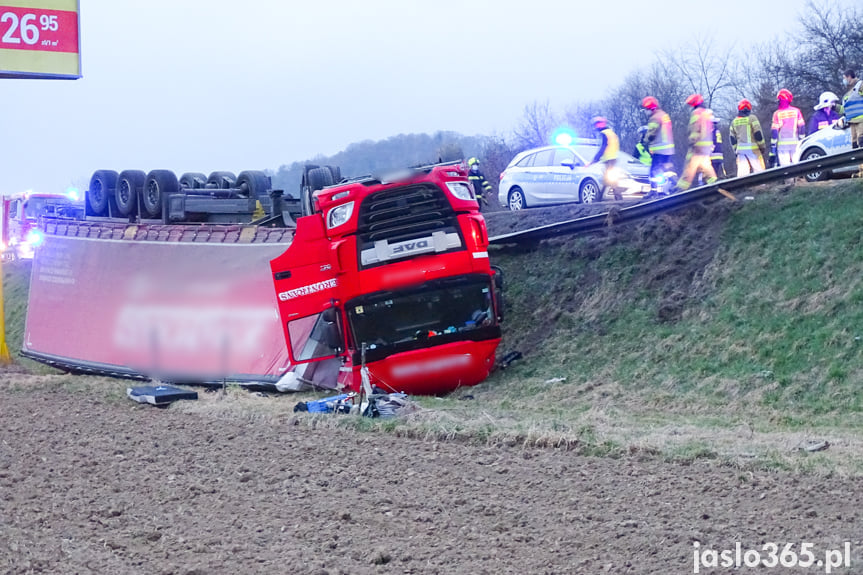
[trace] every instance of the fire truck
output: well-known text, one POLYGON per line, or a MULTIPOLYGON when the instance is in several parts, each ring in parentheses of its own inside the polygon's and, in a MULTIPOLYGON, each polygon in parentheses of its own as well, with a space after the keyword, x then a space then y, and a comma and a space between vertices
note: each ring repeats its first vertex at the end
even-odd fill
POLYGON ((3 255, 6 260, 32 259, 35 248, 44 238, 37 225, 40 216, 53 216, 78 217, 84 212, 78 202, 77 192, 73 190, 66 194, 59 194, 26 192, 3 197, 2 204, 2 237, 3 255))
POLYGON ((44 237, 35 253, 22 354, 71 371, 174 381, 275 386, 279 390, 315 388, 358 390, 363 372, 381 389, 423 394, 443 393, 485 380, 494 365, 502 317, 502 276, 489 265, 487 230, 462 162, 419 167, 383 175, 344 180, 333 166, 307 166, 297 196, 274 189, 261 173, 234 178, 231 173, 177 178, 172 172, 96 172, 91 180, 85 215, 42 215, 39 225, 44 237))

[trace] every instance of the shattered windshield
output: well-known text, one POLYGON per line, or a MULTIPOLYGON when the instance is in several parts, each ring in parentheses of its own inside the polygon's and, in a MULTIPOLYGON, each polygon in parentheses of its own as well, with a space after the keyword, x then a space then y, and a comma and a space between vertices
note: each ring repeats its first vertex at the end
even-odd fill
POLYGON ((452 334, 459 334, 494 325, 491 285, 488 276, 468 276, 427 284, 419 289, 406 292, 387 292, 356 300, 347 306, 348 315, 355 343, 359 349, 364 342, 370 350, 402 343, 419 341, 452 334))

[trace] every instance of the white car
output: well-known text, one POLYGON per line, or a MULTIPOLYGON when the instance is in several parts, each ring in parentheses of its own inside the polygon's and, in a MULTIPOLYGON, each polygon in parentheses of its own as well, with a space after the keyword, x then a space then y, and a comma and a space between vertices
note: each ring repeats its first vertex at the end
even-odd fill
MULTIPOLYGON (((843 130, 835 127, 821 129, 804 138, 800 143, 793 159, 794 162, 809 160, 827 155, 851 150, 851 142, 850 129, 847 125, 843 130)), ((860 169, 855 165, 828 171, 809 172, 804 176, 806 180, 812 182, 827 179, 835 174, 848 173, 855 173, 860 169)))
MULTIPOLYGON (((603 197, 603 165, 593 165, 585 167, 587 154, 592 158, 597 148, 593 146, 549 146, 520 152, 501 174, 498 196, 500 204, 512 210, 519 210, 529 207, 577 202, 586 204, 601 201, 603 197)), ((648 167, 628 154, 620 152, 618 162, 619 176, 618 185, 624 189, 624 197, 639 198, 649 191, 648 167)))

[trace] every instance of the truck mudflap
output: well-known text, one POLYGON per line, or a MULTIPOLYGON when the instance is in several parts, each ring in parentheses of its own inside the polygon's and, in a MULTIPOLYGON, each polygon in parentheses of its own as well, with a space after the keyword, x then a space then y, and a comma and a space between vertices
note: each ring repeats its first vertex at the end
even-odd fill
MULTIPOLYGON (((487 378, 494 366, 496 349, 501 339, 479 341, 462 341, 393 355, 368 365, 373 384, 387 392, 400 392, 419 395, 436 395, 449 393, 460 387, 476 385, 487 378)), ((352 387, 359 386, 360 379, 358 372, 353 379, 352 387)))
MULTIPOLYGON (((268 263, 286 250, 288 243, 220 243, 169 241, 133 241, 47 235, 37 251, 33 266, 22 354, 66 369, 127 377, 155 377, 167 381, 210 382, 227 381, 248 384, 273 384, 292 368, 286 347, 268 263)), ((328 382, 315 382, 324 388, 328 382)))

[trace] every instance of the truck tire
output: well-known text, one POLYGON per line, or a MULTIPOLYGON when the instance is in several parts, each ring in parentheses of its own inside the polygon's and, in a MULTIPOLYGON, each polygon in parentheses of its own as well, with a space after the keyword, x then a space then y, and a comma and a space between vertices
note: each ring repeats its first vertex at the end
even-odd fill
POLYGON ((270 179, 264 171, 243 171, 238 176, 236 180, 236 187, 240 190, 239 195, 242 197, 247 197, 257 199, 266 198, 270 189, 270 179))
POLYGON ((92 175, 89 187, 86 194, 87 198, 87 203, 94 215, 99 216, 106 216, 108 211, 109 197, 115 193, 118 177, 117 172, 109 170, 98 170, 92 175))
POLYGON ((191 189, 200 189, 205 187, 208 179, 207 175, 203 173, 189 172, 182 175, 179 181, 180 186, 191 189))
POLYGON ((314 213, 314 207, 312 197, 315 191, 322 189, 333 184, 332 173, 328 167, 320 167, 309 169, 306 173, 306 177, 302 195, 302 207, 304 216, 314 213))
POLYGON ((218 189, 230 189, 236 186, 237 176, 232 172, 228 171, 214 171, 209 176, 206 183, 218 189))
POLYGON ((115 197, 118 210, 121 215, 126 216, 134 215, 137 210, 138 199, 142 193, 146 176, 145 172, 138 170, 125 170, 119 175, 115 193, 115 197))
POLYGON ((332 179, 334 184, 339 183, 342 179, 340 168, 339 166, 327 166, 331 173, 332 179))
POLYGON ((165 198, 172 194, 179 192, 179 183, 174 173, 168 170, 152 170, 146 177, 142 198, 142 205, 148 218, 158 218, 162 217, 163 205, 165 198))

